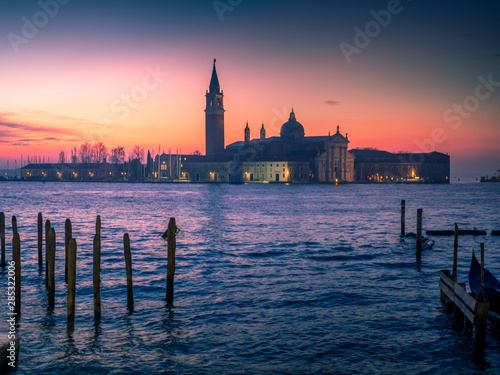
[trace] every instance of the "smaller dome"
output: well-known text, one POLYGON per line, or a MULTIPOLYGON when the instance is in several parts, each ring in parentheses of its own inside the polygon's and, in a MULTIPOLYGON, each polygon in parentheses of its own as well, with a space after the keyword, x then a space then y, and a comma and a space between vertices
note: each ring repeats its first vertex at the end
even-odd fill
POLYGON ((305 137, 304 127, 296 120, 295 114, 292 108, 289 120, 282 125, 280 132, 280 136, 283 138, 292 139, 297 139, 305 137))

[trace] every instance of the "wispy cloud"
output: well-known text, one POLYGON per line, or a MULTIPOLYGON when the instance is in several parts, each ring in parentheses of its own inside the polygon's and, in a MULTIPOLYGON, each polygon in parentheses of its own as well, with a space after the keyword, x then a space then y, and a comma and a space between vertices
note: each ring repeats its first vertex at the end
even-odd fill
POLYGON ((26 146, 32 144, 37 144, 58 141, 67 141, 78 142, 79 139, 83 139, 81 131, 82 128, 91 125, 96 125, 93 121, 54 114, 45 111, 25 109, 20 109, 19 111, 13 112, 0 112, 0 142, 5 143, 9 143, 14 146, 26 146))
POLYGON ((339 101, 328 100, 324 102, 326 104, 330 106, 334 106, 339 104, 339 101))

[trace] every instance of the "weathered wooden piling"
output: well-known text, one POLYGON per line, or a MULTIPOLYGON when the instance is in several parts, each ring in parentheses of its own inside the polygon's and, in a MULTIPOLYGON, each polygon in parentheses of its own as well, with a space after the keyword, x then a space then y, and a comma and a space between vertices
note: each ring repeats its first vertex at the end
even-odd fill
POLYGON ((127 293, 127 304, 130 308, 134 304, 133 293, 132 268, 132 261, 131 256, 130 243, 129 234, 125 232, 123 242, 124 240, 124 254, 126 266, 127 293))
POLYGON ((176 241, 176 227, 175 218, 170 218, 168 226, 168 231, 167 244, 168 248, 167 259, 167 284, 166 299, 167 303, 173 303, 174 287, 175 259, 176 241))
MULTIPOLYGON (((463 321, 465 316, 461 309, 454 303, 450 306, 450 310, 448 311, 451 311, 451 307, 453 307, 454 316, 461 324, 463 321)), ((456 283, 456 288, 462 288, 460 289, 464 292, 462 293, 466 293, 466 284, 464 283, 456 283)), ((451 277, 453 281, 453 276, 451 276, 451 277)))
POLYGON ((421 260, 422 242, 422 214, 423 210, 421 209, 417 209, 417 234, 416 232, 417 238, 416 250, 417 256, 417 261, 421 260))
POLYGON ((1 267, 5 267, 6 263, 5 262, 5 253, 6 249, 5 236, 5 216, 4 212, 0 212, 0 238, 1 256, 0 265, 1 267))
POLYGON ((486 333, 487 319, 489 307, 489 302, 485 301, 485 296, 484 291, 485 287, 484 270, 484 243, 481 243, 481 295, 478 303, 476 309, 475 330, 476 328, 476 341, 483 342, 485 341, 486 333))
POLYGON ((401 200, 401 236, 405 236, 405 200, 401 200))
POLYGON ((43 222, 42 213, 38 213, 38 263, 39 269, 43 269, 43 252, 42 248, 43 244, 43 222))
POLYGON ((484 288, 485 288, 484 269, 484 243, 482 243, 480 244, 481 252, 481 300, 484 301, 485 299, 484 288))
POLYGON ((13 234, 14 234, 18 233, 17 220, 16 216, 12 216, 12 228, 13 234))
POLYGON ((96 220, 96 230, 95 228, 96 235, 101 236, 101 219, 100 215, 97 215, 96 220))
POLYGON ((458 253, 458 226, 456 222, 455 224, 455 228, 454 247, 453 260, 452 277, 455 282, 457 282, 457 273, 458 253))
POLYGON ((68 257, 69 243, 72 237, 72 225, 70 219, 66 219, 65 224, 65 282, 68 282, 68 257))
POLYGON ((100 274, 101 252, 101 238, 100 234, 101 226, 101 219, 98 214, 96 222, 96 233, 94 237, 93 246, 93 278, 94 300, 94 319, 97 324, 101 318, 101 310, 100 287, 100 274))
POLYGON ((14 266, 15 268, 14 272, 15 282, 15 301, 14 312, 18 317, 21 313, 21 258, 20 239, 20 235, 16 232, 13 237, 13 248, 12 246, 13 251, 12 258, 14 262, 14 266))
POLYGON ((50 220, 46 220, 45 227, 45 271, 45 282, 47 287, 48 285, 48 275, 47 270, 48 266, 47 262, 48 262, 47 256, 48 248, 48 239, 49 233, 51 226, 50 220))
POLYGON ((48 236, 47 257, 47 278, 48 282, 47 286, 48 292, 48 300, 49 308, 53 308, 55 303, 55 264, 56 242, 56 236, 54 228, 50 228, 48 236))
POLYGON ((67 309, 67 332, 74 332, 75 304, 75 299, 76 277, 76 266, 77 244, 75 239, 70 239, 68 246, 68 286, 67 309))
POLYGON ((445 310, 448 312, 452 311, 453 307, 453 295, 454 285, 448 285, 447 280, 453 281, 452 277, 450 277, 450 270, 442 270, 440 273, 440 281, 439 283, 440 287, 440 291, 441 301, 445 307, 445 310))

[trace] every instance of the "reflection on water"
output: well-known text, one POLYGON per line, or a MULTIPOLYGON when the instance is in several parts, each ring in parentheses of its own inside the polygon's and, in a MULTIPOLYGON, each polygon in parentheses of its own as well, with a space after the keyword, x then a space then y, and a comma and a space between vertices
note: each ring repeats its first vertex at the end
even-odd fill
MULTIPOLYGON (((499 334, 489 329, 486 347, 480 347, 439 307, 438 270, 451 268, 453 238, 436 238, 434 248, 423 252, 421 261, 416 263, 414 238, 399 239, 399 201, 406 198, 408 230, 414 231, 417 208, 424 208, 424 229, 450 228, 456 220, 462 228, 497 229, 500 195, 495 184, 405 186, 395 185, 298 186, 270 185, 199 185, 0 183, 0 209, 9 217, 16 214, 22 242, 23 310, 19 326, 20 341, 20 373, 84 374, 89 373, 303 373, 441 373, 482 371, 500 373, 499 334), (57 236, 55 308, 49 311, 44 276, 37 268, 37 212, 50 219, 57 236), (66 285, 64 281, 64 219, 72 218, 73 234, 78 244, 75 331, 69 336, 66 331, 66 285), (102 217, 101 321, 94 325, 92 277, 92 241, 96 214, 102 217), (172 216, 181 230, 178 236, 174 304, 166 306, 166 245, 160 236, 165 230, 172 216), (127 308, 126 278, 123 251, 123 233, 130 233, 135 306, 127 308)), ((472 248, 478 248, 481 241, 485 241, 487 268, 500 275, 500 238, 485 237, 461 237, 459 253, 459 278, 465 283, 472 248)), ((6 270, 0 270, 0 288, 6 301, 6 270)), ((10 260, 11 227, 7 227, 8 256, 10 260)), ((7 323, 1 322, 0 329, 6 333, 7 323)))

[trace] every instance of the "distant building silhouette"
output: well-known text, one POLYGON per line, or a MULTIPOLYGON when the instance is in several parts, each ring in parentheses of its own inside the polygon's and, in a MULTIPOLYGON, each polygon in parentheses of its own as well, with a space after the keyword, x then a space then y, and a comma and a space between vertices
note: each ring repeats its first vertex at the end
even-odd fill
POLYGON ((419 182, 442 183, 449 183, 450 169, 450 156, 439 152, 423 153, 392 153, 385 151, 370 149, 355 149, 350 151, 355 155, 355 182, 419 182))

